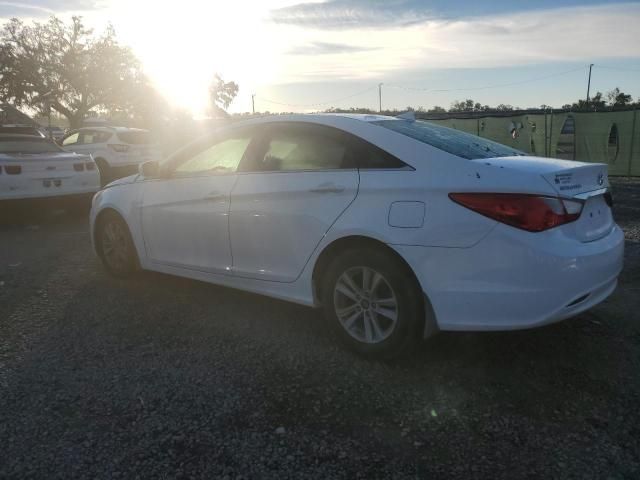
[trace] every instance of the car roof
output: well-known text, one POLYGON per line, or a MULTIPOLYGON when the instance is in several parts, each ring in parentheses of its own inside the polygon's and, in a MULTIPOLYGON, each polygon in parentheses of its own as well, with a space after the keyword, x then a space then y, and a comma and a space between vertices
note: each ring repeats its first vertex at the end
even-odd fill
POLYGON ((148 132, 148 130, 144 129, 126 127, 118 126, 85 126, 87 127, 82 127, 78 129, 79 131, 90 130, 96 131, 117 132, 148 132))
POLYGON ((234 121, 230 123, 220 126, 222 129, 264 124, 286 122, 313 123, 333 127, 344 128, 348 126, 355 127, 356 125, 371 124, 375 122, 386 120, 391 120, 402 121, 402 118, 375 114, 359 114, 317 113, 311 114, 285 114, 267 115, 234 121))
POLYGON ((386 115, 372 114, 340 113, 309 113, 305 114, 291 114, 269 115, 262 116, 257 118, 258 121, 267 121, 271 120, 282 121, 298 121, 302 122, 309 121, 319 121, 319 123, 323 123, 329 121, 333 118, 339 118, 356 120, 367 123, 385 120, 398 120, 400 118, 386 115))

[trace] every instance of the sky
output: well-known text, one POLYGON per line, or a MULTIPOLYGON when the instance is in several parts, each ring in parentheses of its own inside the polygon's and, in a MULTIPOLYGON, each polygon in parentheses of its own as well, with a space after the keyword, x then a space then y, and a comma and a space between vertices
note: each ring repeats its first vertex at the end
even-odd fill
POLYGON ((334 107, 359 107, 378 108, 380 82, 383 108, 450 106, 453 101, 471 98, 485 105, 509 104, 525 108, 545 104, 558 107, 585 97, 589 64, 593 63, 591 92, 606 91, 618 87, 635 98, 640 97, 640 1, 564 0, 496 0, 492 1, 462 0, 186 0, 167 2, 146 0, 0 0, 0 19, 17 18, 41 21, 54 14, 63 18, 79 14, 98 32, 111 22, 121 42, 131 46, 159 91, 175 106, 186 108, 196 115, 205 115, 208 85, 216 72, 240 85, 238 96, 229 109, 233 112, 251 111, 254 96, 256 111, 316 111, 334 107))

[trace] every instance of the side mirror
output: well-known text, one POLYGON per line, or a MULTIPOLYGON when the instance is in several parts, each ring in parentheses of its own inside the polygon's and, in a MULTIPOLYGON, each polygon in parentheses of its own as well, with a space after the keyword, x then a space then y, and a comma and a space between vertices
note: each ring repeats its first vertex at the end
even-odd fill
POLYGON ((159 177, 160 170, 160 166, 159 162, 154 160, 150 160, 142 163, 139 166, 139 174, 145 178, 151 179, 159 177))

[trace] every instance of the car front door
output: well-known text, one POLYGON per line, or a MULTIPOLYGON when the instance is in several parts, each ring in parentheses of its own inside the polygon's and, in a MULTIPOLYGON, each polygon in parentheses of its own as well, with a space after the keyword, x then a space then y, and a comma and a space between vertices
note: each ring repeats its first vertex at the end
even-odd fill
POLYGON ((332 128, 310 124, 276 123, 265 129, 259 143, 243 161, 231 195, 230 220, 230 234, 233 256, 234 275, 273 281, 293 282, 299 275, 316 247, 329 228, 354 199, 358 190, 359 176, 350 153, 349 142, 344 133, 332 128))
POLYGON ((213 273, 230 274, 232 265, 228 225, 230 192, 237 178, 237 168, 251 141, 251 133, 245 130, 201 141, 168 163, 167 172, 162 178, 143 181, 141 208, 141 221, 147 257, 154 263, 213 273))

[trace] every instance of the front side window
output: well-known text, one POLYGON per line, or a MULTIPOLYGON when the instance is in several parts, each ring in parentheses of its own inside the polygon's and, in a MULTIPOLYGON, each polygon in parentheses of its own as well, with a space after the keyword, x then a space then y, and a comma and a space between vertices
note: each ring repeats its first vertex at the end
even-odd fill
POLYGON ((67 137, 63 140, 63 146, 72 145, 76 144, 78 141, 79 136, 79 132, 75 132, 67 137))
POLYGON ((227 138, 207 147, 183 161, 174 169, 174 173, 180 175, 208 174, 209 173, 230 173, 235 172, 248 147, 251 140, 251 136, 247 134, 227 138))
POLYGON ((377 121, 372 123, 396 132, 456 156, 470 160, 488 158, 525 155, 525 153, 505 145, 470 134, 424 121, 408 121, 399 119, 377 121))
POLYGON ((345 162, 347 155, 347 147, 345 142, 330 129, 308 125, 303 126, 297 125, 273 126, 267 136, 263 152, 258 156, 255 166, 256 171, 290 171, 338 169, 346 167, 345 162))

